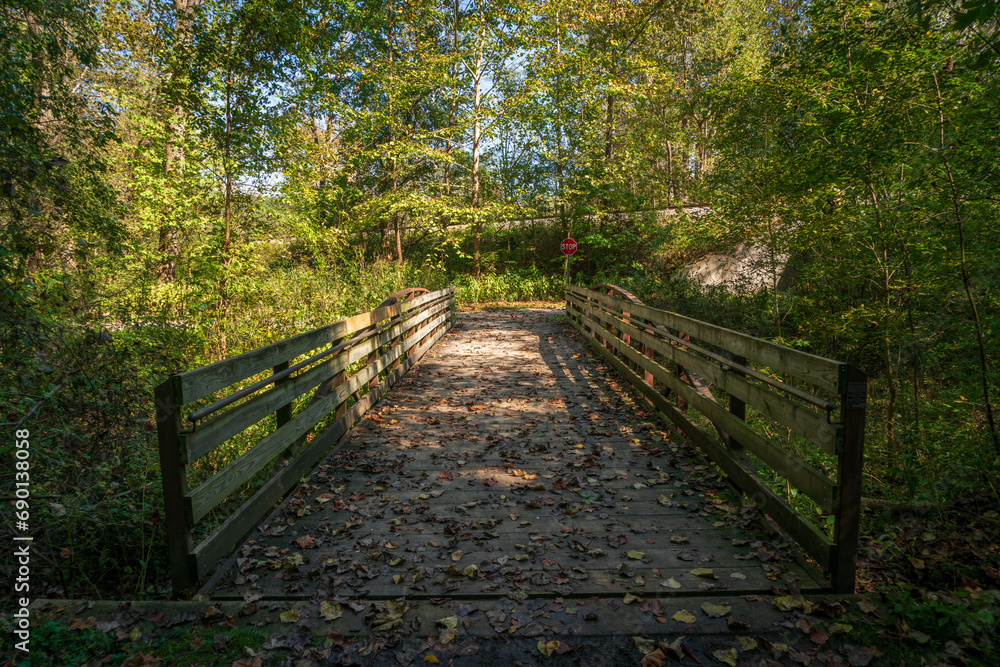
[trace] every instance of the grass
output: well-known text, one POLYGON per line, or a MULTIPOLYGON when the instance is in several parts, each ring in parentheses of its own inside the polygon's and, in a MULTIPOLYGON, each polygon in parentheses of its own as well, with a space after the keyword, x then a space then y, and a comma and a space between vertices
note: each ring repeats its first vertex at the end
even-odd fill
POLYGON ((269 635, 258 628, 206 624, 198 625, 187 623, 169 629, 146 623, 138 624, 129 630, 119 629, 102 630, 95 627, 71 627, 60 621, 46 620, 32 630, 30 658, 13 664, 26 667, 68 667, 102 659, 110 664, 138 664, 151 665, 160 664, 180 667, 189 666, 230 664, 234 661, 248 656, 248 651, 259 652, 269 635))

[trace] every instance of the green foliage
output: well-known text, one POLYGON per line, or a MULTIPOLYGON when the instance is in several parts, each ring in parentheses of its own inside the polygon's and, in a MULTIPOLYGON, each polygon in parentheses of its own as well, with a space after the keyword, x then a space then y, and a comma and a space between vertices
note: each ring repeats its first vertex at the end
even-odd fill
POLYGON ((145 656, 173 665, 227 664, 245 657, 247 649, 258 651, 267 639, 266 632, 255 628, 235 627, 191 627, 187 625, 166 629, 151 627, 136 628, 135 638, 121 630, 108 632, 92 627, 72 629, 62 622, 54 620, 46 620, 33 630, 31 640, 31 659, 20 664, 42 667, 89 664, 93 660, 122 662, 131 656, 145 656))
POLYGON ((541 273, 536 269, 500 274, 487 274, 477 278, 470 276, 461 276, 455 279, 457 301, 462 304, 473 304, 489 302, 509 302, 558 300, 562 298, 565 280, 560 276, 548 276, 541 273))

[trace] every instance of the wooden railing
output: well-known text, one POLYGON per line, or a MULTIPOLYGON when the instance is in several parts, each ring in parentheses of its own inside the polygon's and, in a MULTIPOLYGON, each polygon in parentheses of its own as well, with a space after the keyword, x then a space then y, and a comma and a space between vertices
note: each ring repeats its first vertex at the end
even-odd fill
POLYGON ((451 326, 454 287, 434 292, 414 287, 391 296, 376 309, 204 367, 173 375, 155 389, 161 471, 165 506, 165 521, 175 596, 183 596, 241 541, 351 427, 451 326), (188 467, 262 421, 271 432, 241 451, 193 489, 187 483, 188 467), (270 470, 270 478, 196 546, 192 537, 193 526, 263 470, 270 470), (334 421, 320 434, 310 437, 311 430, 332 415, 334 421), (312 391, 312 400, 294 401, 312 391))
POLYGON ((829 573, 834 591, 841 593, 854 592, 860 507, 867 377, 854 367, 673 313, 651 308, 626 291, 611 285, 598 285, 591 289, 567 286, 567 314, 572 324, 617 370, 725 472, 731 482, 788 533, 829 573), (816 503, 823 514, 834 516, 833 540, 802 515, 758 477, 747 451, 816 503), (783 425, 790 441, 792 432, 831 457, 835 477, 807 462, 766 434, 776 425, 783 425), (717 436, 707 432, 686 415, 688 406, 694 408, 716 428, 717 436), (712 390, 728 395, 728 406, 720 404, 712 390), (753 410, 752 426, 747 420, 747 406, 753 410), (675 395, 676 405, 669 403, 668 395, 675 395))

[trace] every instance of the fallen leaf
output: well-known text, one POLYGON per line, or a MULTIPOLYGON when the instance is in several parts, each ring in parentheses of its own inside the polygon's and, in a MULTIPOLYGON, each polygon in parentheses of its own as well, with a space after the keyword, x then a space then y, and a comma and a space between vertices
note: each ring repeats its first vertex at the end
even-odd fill
POLYGON ((679 610, 672 616, 673 620, 684 623, 695 623, 697 619, 692 613, 686 610, 679 610))
POLYGON ((758 646, 757 642, 753 638, 745 636, 737 636, 737 640, 741 647, 743 651, 747 652, 753 650, 758 646))
POLYGON ((841 648, 851 667, 865 667, 876 657, 874 653, 854 645, 846 644, 841 648))
POLYGON ((730 575, 731 578, 736 579, 743 580, 748 579, 746 575, 740 572, 732 572, 730 575))
POLYGON ((456 562, 460 561, 463 555, 463 553, 461 550, 457 550, 451 554, 451 560, 456 562))
POLYGON ((844 624, 839 622, 837 623, 833 623, 829 628, 829 632, 832 634, 850 633, 853 629, 853 626, 849 624, 844 624))
POLYGON ((677 589, 681 588, 681 584, 671 577, 665 581, 661 581, 661 586, 666 588, 677 589))
POLYGON ((312 548, 316 547, 316 542, 315 538, 310 535, 304 535, 291 541, 298 546, 303 549, 308 548, 312 548))
POLYGON ((863 613, 869 614, 873 613, 877 610, 877 606, 878 605, 867 599, 864 599, 858 602, 858 606, 863 613))
POLYGON ((439 640, 441 643, 446 645, 455 639, 457 633, 458 617, 456 616, 450 616, 438 620, 437 623, 445 629, 439 636, 439 640))
POLYGON ((684 660, 685 649, 682 645, 683 636, 681 636, 669 643, 665 640, 660 640, 659 645, 660 649, 664 651, 664 653, 670 653, 678 660, 684 660))
POLYGON ((701 605, 703 611, 709 618, 720 618, 729 614, 731 610, 731 605, 727 603, 715 604, 706 602, 701 605))
POLYGON ((623 598, 623 602, 627 605, 642 599, 630 593, 626 593, 623 598))
POLYGON ((299 621, 301 617, 301 615, 299 611, 295 609, 291 609, 279 615, 280 620, 285 623, 293 623, 299 621))
POLYGON ((709 568, 695 568, 690 570, 690 574, 700 577, 713 579, 717 579, 717 575, 714 575, 713 569, 709 568))
POLYGON ((818 630, 810 634, 810 640, 815 644, 820 646, 824 644, 829 640, 830 636, 828 632, 822 630, 818 630))
POLYGON ((713 652, 712 655, 721 662, 732 667, 736 667, 737 663, 737 649, 732 648, 728 650, 718 650, 713 652))
POLYGON ((642 559, 646 555, 642 552, 635 550, 627 550, 626 555, 629 559, 638 560, 642 559))
POLYGON ((339 619, 343 613, 342 609, 339 604, 331 604, 327 601, 322 601, 320 605, 320 611, 324 619, 328 621, 333 621, 339 619))
POLYGON ((560 642, 557 640, 547 642, 543 641, 538 641, 537 646, 540 652, 547 657, 550 657, 560 646, 560 642))
POLYGON ((423 657, 423 662, 431 664, 440 664, 439 659, 433 655, 429 654, 423 657))
POLYGON ((664 653, 661 649, 657 648, 656 650, 645 655, 640 662, 640 667, 664 667, 666 657, 664 653))
POLYGON ((785 612, 802 607, 802 601, 791 596, 781 596, 773 599, 772 604, 780 610, 785 612))

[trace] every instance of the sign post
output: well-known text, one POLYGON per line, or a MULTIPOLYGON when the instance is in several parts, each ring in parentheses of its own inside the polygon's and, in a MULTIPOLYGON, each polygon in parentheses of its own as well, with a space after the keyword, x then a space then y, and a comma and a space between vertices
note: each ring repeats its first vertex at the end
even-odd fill
POLYGON ((561 242, 560 248, 562 252, 566 257, 565 280, 567 287, 570 283, 570 269, 571 257, 577 250, 578 246, 576 241, 570 237, 561 242))

